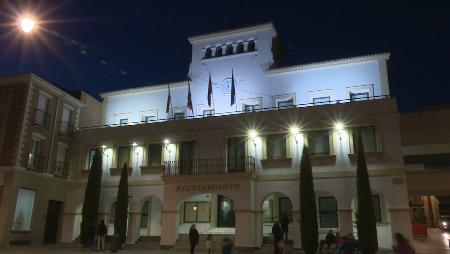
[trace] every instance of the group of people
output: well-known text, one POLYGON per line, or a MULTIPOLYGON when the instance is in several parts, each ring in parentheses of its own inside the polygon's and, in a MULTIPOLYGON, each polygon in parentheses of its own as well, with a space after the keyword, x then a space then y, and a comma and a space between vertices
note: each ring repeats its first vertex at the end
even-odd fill
POLYGON ((280 221, 275 222, 273 226, 272 227, 272 231, 274 242, 274 253, 277 254, 284 254, 285 252, 285 241, 284 239, 288 240, 289 220, 289 219, 287 215, 283 215, 280 221))
POLYGON ((354 236, 350 233, 346 235, 342 236, 337 231, 335 235, 332 230, 329 230, 325 238, 325 240, 320 241, 320 252, 330 253, 349 254, 353 254, 357 248, 357 242, 354 236))
MULTIPOLYGON (((189 231, 190 252, 190 254, 194 254, 195 250, 195 248, 198 244, 200 239, 199 233, 197 229, 195 224, 192 224, 189 231)), ((224 243, 222 247, 222 253, 225 254, 231 254, 232 252, 232 244, 230 240, 231 239, 225 238, 224 243)), ((212 254, 213 252, 213 243, 212 234, 208 234, 208 235, 205 242, 205 246, 208 251, 208 254, 212 254)))
MULTIPOLYGON (((320 241, 320 253, 329 253, 350 254, 354 254, 358 247, 358 242, 351 233, 347 235, 341 236, 337 231, 335 235, 332 230, 329 230, 324 240, 320 241)), ((400 233, 396 233, 395 236, 396 244, 393 248, 394 253, 401 254, 415 254, 414 248, 410 245, 408 240, 400 233)))

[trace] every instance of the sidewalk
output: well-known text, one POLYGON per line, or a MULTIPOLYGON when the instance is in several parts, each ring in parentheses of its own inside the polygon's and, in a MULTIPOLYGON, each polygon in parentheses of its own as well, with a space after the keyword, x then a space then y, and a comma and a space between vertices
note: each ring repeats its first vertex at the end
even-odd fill
POLYGON ((422 238, 413 240, 412 243, 416 250, 416 254, 450 254, 450 251, 448 239, 450 239, 450 233, 441 231, 443 230, 432 228, 428 228, 428 238, 422 238))

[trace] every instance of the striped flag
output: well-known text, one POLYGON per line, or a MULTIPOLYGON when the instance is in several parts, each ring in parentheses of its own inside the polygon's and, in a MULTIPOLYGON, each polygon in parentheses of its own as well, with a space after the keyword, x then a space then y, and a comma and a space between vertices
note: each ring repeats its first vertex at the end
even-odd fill
POLYGON ((192 100, 191 95, 190 82, 191 80, 189 76, 188 77, 188 91, 187 104, 187 108, 191 110, 193 112, 192 100))
POLYGON ((232 84, 231 89, 231 105, 232 107, 235 103, 236 98, 235 83, 233 71, 233 68, 232 70, 232 75, 231 82, 232 82, 231 86, 232 84))
POLYGON ((209 76, 208 89, 208 93, 207 98, 208 102, 208 106, 211 107, 212 101, 212 88, 211 73, 209 76))
POLYGON ((172 105, 171 102, 171 96, 169 84, 168 85, 168 95, 166 109, 166 114, 168 114, 172 105))

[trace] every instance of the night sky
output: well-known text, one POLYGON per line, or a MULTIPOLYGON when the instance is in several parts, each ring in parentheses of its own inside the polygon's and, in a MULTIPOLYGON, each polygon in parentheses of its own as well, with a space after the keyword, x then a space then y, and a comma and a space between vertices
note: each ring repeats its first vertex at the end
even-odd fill
POLYGON ((389 78, 391 94, 398 98, 400 111, 409 111, 432 105, 450 104, 450 83, 448 78, 450 65, 450 9, 449 5, 421 1, 416 4, 404 1, 248 1, 238 0, 216 1, 146 1, 128 0, 24 1, 0 0, 0 76, 33 72, 62 87, 71 90, 84 90, 94 95, 101 92, 168 82, 185 80, 191 57, 191 49, 186 37, 273 21, 284 47, 284 66, 385 52, 392 52, 389 67, 389 78), (25 36, 19 33, 14 24, 17 13, 31 10, 44 22, 36 34, 25 36))

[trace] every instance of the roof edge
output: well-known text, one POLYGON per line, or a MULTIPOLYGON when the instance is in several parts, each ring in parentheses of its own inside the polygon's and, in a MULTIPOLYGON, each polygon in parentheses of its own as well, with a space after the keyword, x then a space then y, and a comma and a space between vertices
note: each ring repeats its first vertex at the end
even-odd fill
POLYGON ((105 98, 106 97, 120 95, 131 93, 136 93, 143 92, 160 89, 164 89, 168 87, 173 88, 178 87, 187 86, 187 80, 184 81, 174 82, 158 84, 156 85, 151 85, 133 88, 129 88, 125 89, 115 90, 102 93, 99 94, 101 98, 105 98))
POLYGON ((192 44, 196 42, 213 39, 217 39, 217 38, 229 36, 233 34, 242 33, 258 30, 269 29, 272 31, 272 36, 275 37, 277 36, 277 32, 273 24, 273 22, 268 22, 266 23, 260 24, 252 26, 243 27, 235 29, 225 30, 218 32, 203 34, 188 37, 188 41, 192 44))
POLYGON ((352 57, 338 59, 330 60, 319 62, 315 62, 303 64, 284 67, 269 70, 266 72, 270 75, 280 74, 284 73, 304 70, 338 65, 354 63, 367 61, 380 60, 389 60, 390 56, 390 52, 381 53, 352 57))

